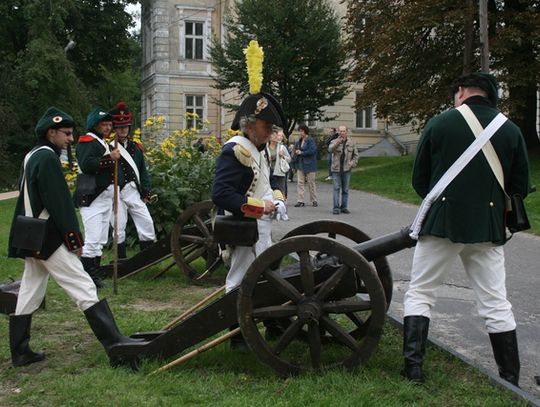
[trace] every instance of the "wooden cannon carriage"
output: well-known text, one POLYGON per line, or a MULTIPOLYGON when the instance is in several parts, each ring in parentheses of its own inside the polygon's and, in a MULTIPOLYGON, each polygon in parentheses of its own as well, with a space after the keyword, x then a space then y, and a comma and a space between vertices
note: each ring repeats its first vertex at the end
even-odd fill
MULTIPOLYGON (((361 231, 345 223, 324 220, 307 224, 295 229, 256 258, 248 270, 240 286, 190 314, 177 319, 160 331, 139 333, 132 336, 145 339, 141 344, 114 347, 110 354, 113 363, 136 366, 141 359, 167 359, 208 339, 236 324, 256 357, 283 376, 338 366, 351 368, 366 361, 378 344, 392 293, 392 276, 385 256, 414 245, 407 229, 372 240, 361 231), (281 329, 280 334, 272 338, 265 335, 265 324, 268 320, 277 323, 281 329), (347 237, 358 244, 351 248, 338 241, 339 236, 347 237)), ((197 244, 201 253, 203 245, 214 245, 208 223, 200 214, 211 211, 211 203, 202 203, 188 211, 194 217, 193 222, 186 220, 184 226, 195 225, 179 229, 178 241, 197 244)), ((236 332, 230 332, 217 341, 223 341, 236 332)))

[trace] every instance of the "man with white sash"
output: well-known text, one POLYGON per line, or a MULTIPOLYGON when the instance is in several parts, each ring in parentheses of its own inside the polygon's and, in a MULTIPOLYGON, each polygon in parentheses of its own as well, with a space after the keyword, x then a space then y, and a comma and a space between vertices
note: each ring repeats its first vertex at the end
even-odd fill
MULTIPOLYGON (((104 139, 112 132, 112 116, 105 110, 101 108, 95 108, 87 117, 86 127, 87 131, 86 135, 80 136, 76 149, 76 155, 80 171, 85 175, 85 180, 93 180, 94 186, 91 192, 80 193, 76 191, 75 196, 77 205, 79 206, 84 228, 85 241, 81 258, 84 268, 94 281, 98 288, 102 287, 99 270, 103 246, 108 242, 109 226, 113 205, 114 162, 120 158, 120 152, 116 149, 111 149, 104 139)), ((81 180, 78 179, 77 189, 81 180)))
MULTIPOLYGON (((269 180, 270 168, 264 150, 275 126, 282 128, 286 126, 286 120, 279 102, 271 95, 264 93, 256 93, 248 96, 242 103, 230 127, 234 130, 240 130, 241 134, 232 138, 224 145, 216 165, 216 170, 212 192, 212 200, 221 210, 238 216, 257 219, 259 238, 255 245, 248 247, 237 246, 231 249, 230 270, 226 279, 226 291, 229 292, 240 284, 247 270, 256 257, 272 244, 271 237, 271 222, 273 218, 286 220, 286 208, 280 190, 272 191, 269 180)), ((236 342, 241 343, 242 339, 240 335, 236 342)), ((234 338, 231 343, 235 346, 234 338)))
POLYGON ((507 195, 519 194, 526 197, 530 186, 526 147, 520 130, 511 120, 502 120, 497 108, 498 84, 492 75, 480 72, 463 76, 452 83, 451 90, 455 107, 433 118, 427 123, 419 143, 413 171, 412 183, 418 194, 426 201, 413 225, 411 236, 418 239, 414 254, 410 284, 404 298, 404 333, 403 350, 405 367, 402 374, 413 382, 424 382, 423 363, 431 313, 436 301, 436 290, 441 285, 454 260, 459 257, 475 293, 478 313, 484 320, 490 339, 500 376, 514 385, 518 384, 520 366, 516 333, 516 324, 506 292, 505 279, 506 275, 503 246, 507 239, 505 224, 506 196, 485 156, 487 150, 494 150, 502 168, 507 195), (467 154, 463 154, 476 140, 483 141, 485 146, 456 169, 453 164, 459 164, 467 154), (472 118, 481 124, 473 131, 467 122, 472 118), (489 139, 482 136, 490 133, 489 128, 495 128, 500 125, 489 139))
MULTIPOLYGON (((152 245, 156 238, 153 221, 147 206, 151 198, 151 181, 147 170, 143 152, 143 147, 129 138, 132 121, 132 114, 124 102, 120 101, 115 108, 109 111, 112 117, 113 125, 118 141, 118 146, 121 156, 118 168, 118 185, 120 189, 117 216, 118 232, 118 255, 119 259, 126 258, 126 227, 129 213, 132 218, 138 233, 140 250, 142 251, 152 245)), ((113 218, 111 223, 114 228, 113 218)))

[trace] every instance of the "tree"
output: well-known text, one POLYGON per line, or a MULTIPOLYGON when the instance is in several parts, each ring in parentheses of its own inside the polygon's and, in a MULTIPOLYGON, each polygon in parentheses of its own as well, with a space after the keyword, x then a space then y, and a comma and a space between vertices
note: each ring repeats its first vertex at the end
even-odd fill
MULTIPOLYGON (((348 0, 347 28, 348 36, 347 48, 354 57, 353 80, 364 83, 364 90, 357 102, 360 108, 376 103, 378 115, 402 124, 412 121, 420 125, 434 114, 450 106, 451 100, 448 94, 448 85, 460 74, 480 70, 478 27, 478 2, 467 0, 418 0, 405 2, 397 0, 364 1, 348 0)), ((492 71, 508 91, 501 100, 501 106, 520 127, 530 148, 540 146, 536 131, 536 91, 540 76, 540 1, 513 0, 509 1, 489 0, 489 30, 492 71)))
POLYGON ((1 154, 11 159, 0 159, 0 172, 12 174, 2 178, 2 187, 14 184, 13 174, 17 173, 22 156, 35 142, 34 126, 47 107, 54 105, 73 115, 78 125, 76 131, 83 132, 86 116, 94 104, 111 108, 119 98, 126 98, 132 109, 137 109, 140 103, 137 86, 139 79, 138 69, 131 62, 137 60, 140 50, 140 42, 129 34, 128 29, 133 23, 130 16, 123 8, 134 0, 48 0, 5 0, 0 3, 0 113, 0 121, 3 125, 2 131, 1 154), (74 48, 66 49, 69 39, 76 43, 74 48), (119 87, 125 85, 125 96, 119 87))
POLYGON ((288 136, 298 123, 304 121, 308 117, 314 120, 328 120, 321 107, 332 105, 343 98, 347 91, 348 67, 339 22, 334 12, 325 0, 306 0, 302 1, 280 0, 236 0, 225 20, 226 33, 223 43, 215 38, 210 49, 211 60, 216 71, 215 88, 226 89, 236 88, 242 96, 248 93, 248 83, 243 51, 251 39, 257 39, 264 50, 263 84, 262 91, 275 95, 281 102, 290 124, 285 131, 288 136))

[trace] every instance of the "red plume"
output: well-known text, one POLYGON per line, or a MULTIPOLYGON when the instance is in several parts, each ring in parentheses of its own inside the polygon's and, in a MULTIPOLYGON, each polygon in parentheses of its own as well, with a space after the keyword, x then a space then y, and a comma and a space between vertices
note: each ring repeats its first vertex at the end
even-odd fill
POLYGON ((127 110, 127 106, 125 102, 123 101, 119 101, 116 106, 120 110, 127 110))

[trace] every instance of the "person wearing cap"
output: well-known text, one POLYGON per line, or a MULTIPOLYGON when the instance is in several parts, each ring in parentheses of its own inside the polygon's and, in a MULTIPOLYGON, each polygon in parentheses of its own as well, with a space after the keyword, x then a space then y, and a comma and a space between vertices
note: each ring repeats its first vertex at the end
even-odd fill
POLYGON ((103 286, 99 270, 103 247, 108 241, 109 226, 113 205, 113 189, 115 160, 120 159, 120 153, 118 149, 113 149, 106 143, 105 138, 112 132, 112 116, 105 110, 98 107, 88 114, 86 125, 87 133, 80 137, 76 148, 76 155, 80 170, 85 175, 79 176, 75 193, 76 202, 79 207, 84 228, 85 242, 81 259, 83 266, 99 288, 103 286), (80 187, 83 179, 92 186, 84 189, 80 187))
MULTIPOLYGON (((253 260, 272 244, 271 237, 271 223, 273 219, 287 219, 286 210, 283 195, 279 190, 273 191, 270 185, 270 168, 266 146, 273 132, 273 125, 282 128, 286 126, 286 120, 279 102, 271 95, 264 93, 250 94, 242 103, 230 127, 234 130, 240 130, 240 134, 231 138, 225 143, 217 160, 212 192, 212 200, 221 211, 241 217, 257 219, 257 223, 259 238, 255 245, 249 247, 239 246, 230 248, 230 268, 226 278, 226 292, 231 291, 239 285, 253 260)), ((231 339, 231 345, 235 348, 244 349, 243 337, 239 336, 231 339)))
POLYGON ((92 329, 108 353, 114 344, 141 343, 122 336, 119 332, 106 300, 99 301, 96 288, 92 280, 84 270, 79 257, 83 247, 83 241, 71 195, 62 170, 60 159, 61 151, 69 146, 73 141, 74 121, 71 116, 55 107, 50 107, 40 119, 35 128, 38 139, 36 145, 26 156, 21 173, 21 193, 17 201, 9 238, 8 257, 24 258, 25 266, 18 295, 15 313, 9 317, 9 338, 12 364, 16 367, 38 362, 45 358, 43 353, 33 352, 29 345, 32 316, 42 302, 45 296, 49 275, 65 290, 85 315, 92 329), (20 215, 38 217, 47 220, 46 234, 40 250, 30 250, 19 245, 14 238, 17 226, 16 220, 20 215))
MULTIPOLYGON (((459 257, 476 295, 478 313, 484 319, 500 377, 517 386, 520 367, 515 321, 505 287, 505 266, 503 246, 507 240, 505 225, 505 195, 483 153, 479 152, 461 171, 430 208, 420 231, 413 259, 410 284, 404 298, 404 331, 403 350, 405 367, 402 374, 411 381, 419 383, 424 382, 423 363, 431 313, 436 301, 436 290, 442 283, 454 260, 459 257)), ((431 119, 427 124, 420 139, 412 175, 412 183, 419 196, 425 197, 451 165, 456 161, 476 138, 457 106, 467 105, 484 129, 499 113, 496 107, 498 87, 495 78, 489 74, 480 72, 462 76, 451 84, 451 93, 455 107, 431 119)), ((520 129, 508 119, 495 133, 490 140, 502 167, 507 195, 519 194, 524 198, 528 193, 530 183, 526 148, 520 129)))
MULTIPOLYGON (((140 249, 142 251, 152 245, 156 238, 153 221, 146 204, 151 200, 151 184, 144 157, 142 145, 136 143, 129 138, 130 129, 132 124, 132 114, 122 100, 115 108, 109 111, 112 117, 113 126, 118 142, 118 149, 121 155, 118 168, 118 185, 120 189, 117 216, 118 232, 118 258, 126 259, 126 227, 129 213, 132 218, 138 233, 140 249)), ((111 218, 111 223, 114 229, 114 222, 111 218)), ((113 143, 110 148, 114 148, 113 143)))

